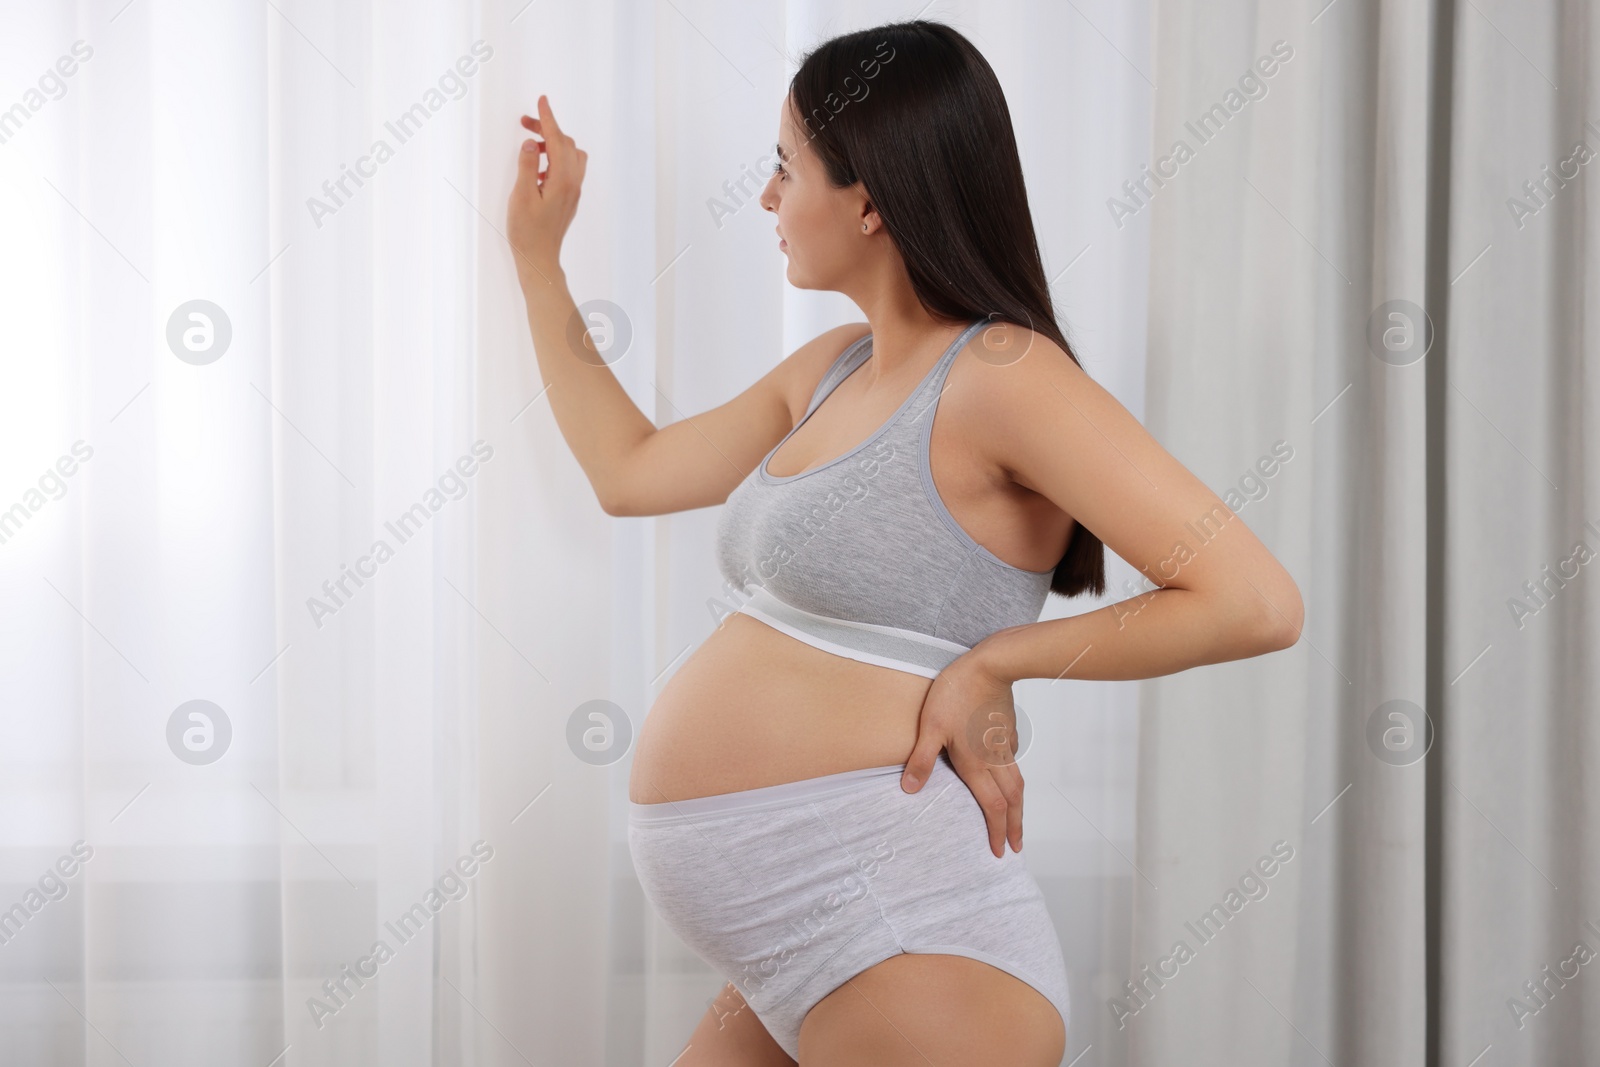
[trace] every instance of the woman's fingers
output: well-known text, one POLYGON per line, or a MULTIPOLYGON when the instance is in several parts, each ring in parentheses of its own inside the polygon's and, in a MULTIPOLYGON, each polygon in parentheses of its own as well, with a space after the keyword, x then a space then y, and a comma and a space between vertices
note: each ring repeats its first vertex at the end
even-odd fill
POLYGON ((1005 836, 1014 852, 1020 852, 1022 845, 1023 781, 1020 771, 1014 762, 988 768, 992 777, 1006 802, 1006 825, 1005 836))
POLYGON ((951 764, 978 802, 985 816, 991 850, 998 858, 1003 857, 1007 841, 1015 853, 1020 851, 1022 842, 1023 778, 1009 745, 1002 745, 997 752, 982 751, 974 752, 969 745, 953 743, 950 747, 951 764))
POLYGON ((907 761, 902 777, 902 788, 907 792, 916 792, 930 777, 934 764, 945 744, 944 740, 931 730, 920 730, 912 752, 907 761))
MULTIPOLYGON (((523 115, 522 125, 531 132, 539 135, 538 122, 523 115)), ((526 150, 529 144, 536 146, 533 151, 545 151, 545 144, 544 140, 531 138, 523 142, 523 146, 526 150)))
POLYGON ((549 160, 549 174, 565 183, 569 177, 580 183, 582 178, 582 153, 577 149, 573 140, 562 132, 545 95, 541 95, 538 101, 540 116, 538 121, 544 138, 544 151, 549 160))
POLYGON ((539 117, 538 122, 545 141, 547 153, 554 159, 559 151, 563 152, 567 145, 567 140, 555 118, 546 96, 540 95, 538 102, 539 117))
POLYGON ((564 136, 555 118, 546 96, 542 94, 538 99, 539 121, 549 132, 553 137, 558 138, 564 136))
POLYGON ((963 760, 968 766, 954 766, 957 772, 977 800, 985 818, 991 852, 998 858, 1003 857, 1008 834, 1008 801, 986 764, 980 762, 974 767, 969 761, 963 760))
POLYGON ((535 183, 534 188, 536 189, 540 174, 539 169, 541 156, 539 142, 529 139, 522 142, 521 148, 518 154, 518 184, 521 185, 530 180, 535 183))
MULTIPOLYGON (((541 152, 545 158, 540 162, 545 165, 546 169, 538 171, 536 176, 538 183, 542 186, 549 176, 549 164, 553 162, 550 144, 550 138, 545 136, 541 120, 527 115, 521 115, 520 124, 529 131, 540 135, 540 139, 530 139, 523 142, 522 147, 524 152, 534 153, 536 159, 541 152)), ((581 182, 583 168, 580 164, 586 160, 586 154, 580 151, 578 154, 580 163, 578 177, 581 182)), ((541 96, 540 101, 544 111, 548 111, 548 105, 545 97, 541 96)), ((550 124, 554 126, 553 116, 550 124)))

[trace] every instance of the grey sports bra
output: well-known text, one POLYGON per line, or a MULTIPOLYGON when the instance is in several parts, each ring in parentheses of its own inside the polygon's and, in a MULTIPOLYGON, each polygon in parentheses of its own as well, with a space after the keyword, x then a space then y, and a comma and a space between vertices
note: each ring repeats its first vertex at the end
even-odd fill
MULTIPOLYGON (((735 610, 831 653, 931 678, 978 641, 997 630, 1038 620, 1055 568, 1035 572, 1013 567, 980 545, 961 528, 937 494, 929 463, 929 441, 940 391, 956 357, 987 320, 977 320, 957 338, 898 410, 866 440, 840 457, 794 475, 777 477, 766 471, 769 460, 843 380, 871 355, 871 334, 848 347, 823 376, 803 417, 729 496, 717 527, 717 560, 735 610)), ((718 618, 730 608, 713 600, 711 609, 718 618)))

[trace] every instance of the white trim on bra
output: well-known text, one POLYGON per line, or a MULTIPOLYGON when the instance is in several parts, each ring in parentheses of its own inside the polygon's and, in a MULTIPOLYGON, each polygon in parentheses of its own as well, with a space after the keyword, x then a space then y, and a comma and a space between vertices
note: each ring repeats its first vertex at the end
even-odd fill
POLYGON ((819 615, 779 600, 770 591, 758 588, 751 598, 737 608, 735 612, 750 615, 767 625, 816 648, 844 657, 913 674, 930 679, 937 677, 939 670, 925 665, 852 648, 817 636, 776 617, 753 604, 763 596, 784 604, 785 610, 805 618, 814 618, 823 624, 867 631, 960 655, 970 651, 970 646, 904 628, 819 615))

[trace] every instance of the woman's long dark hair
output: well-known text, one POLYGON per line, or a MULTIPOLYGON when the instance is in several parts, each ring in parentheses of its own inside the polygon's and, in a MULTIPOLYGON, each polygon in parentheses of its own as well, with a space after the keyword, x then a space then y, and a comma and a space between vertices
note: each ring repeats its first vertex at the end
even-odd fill
MULTIPOLYGON (((918 20, 857 31, 825 41, 805 57, 789 85, 795 116, 835 188, 860 182, 902 256, 919 302, 935 317, 950 322, 985 318, 1029 328, 1051 340, 1082 367, 1056 321, 1027 200, 1021 165, 1005 97, 990 65, 964 36, 942 23, 918 20)), ((1104 545, 1079 521, 1053 574, 1050 590, 1065 596, 1105 591, 1104 545)))

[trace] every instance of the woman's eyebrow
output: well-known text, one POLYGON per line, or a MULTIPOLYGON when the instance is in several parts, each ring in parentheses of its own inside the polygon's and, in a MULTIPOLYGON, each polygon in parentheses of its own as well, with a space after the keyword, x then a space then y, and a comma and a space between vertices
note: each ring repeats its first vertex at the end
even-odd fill
POLYGON ((790 159, 789 155, 780 142, 774 144, 774 148, 781 160, 786 162, 790 159))

